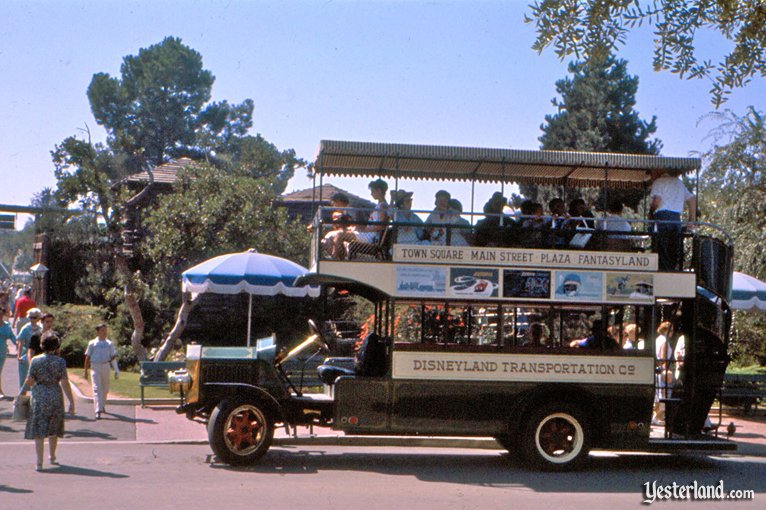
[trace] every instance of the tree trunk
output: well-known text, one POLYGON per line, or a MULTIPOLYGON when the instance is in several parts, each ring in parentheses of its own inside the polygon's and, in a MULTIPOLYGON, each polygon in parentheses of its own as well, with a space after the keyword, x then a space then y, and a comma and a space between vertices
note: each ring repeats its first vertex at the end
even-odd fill
POLYGON ((196 297, 192 298, 192 294, 187 292, 183 294, 182 303, 179 309, 176 322, 167 336, 163 341, 154 358, 154 361, 163 361, 173 348, 176 342, 180 337, 184 330, 187 323, 188 317, 191 311, 197 303, 196 297))
POLYGON ((140 307, 137 291, 133 282, 133 278, 124 255, 118 254, 115 259, 117 271, 121 274, 125 281, 124 293, 125 303, 130 314, 134 329, 131 335, 131 344, 138 361, 144 361, 148 359, 146 349, 142 343, 144 336, 145 325, 140 307))

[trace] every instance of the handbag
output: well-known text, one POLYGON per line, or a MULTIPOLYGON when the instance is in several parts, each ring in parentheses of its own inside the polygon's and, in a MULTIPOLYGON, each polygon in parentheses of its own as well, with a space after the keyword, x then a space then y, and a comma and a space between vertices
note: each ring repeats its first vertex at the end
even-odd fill
POLYGON ((14 399, 13 410, 13 421, 26 421, 29 414, 30 406, 30 395, 19 395, 14 399))

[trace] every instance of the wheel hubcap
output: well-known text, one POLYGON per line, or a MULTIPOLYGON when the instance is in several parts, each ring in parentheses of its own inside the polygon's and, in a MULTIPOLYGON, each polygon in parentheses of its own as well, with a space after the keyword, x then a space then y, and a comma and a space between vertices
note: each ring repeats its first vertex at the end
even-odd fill
POLYGON ((249 405, 244 405, 238 407, 228 415, 224 429, 224 435, 226 444, 229 450, 238 455, 247 455, 257 449, 264 439, 266 419, 262 412, 256 407, 249 405))
POLYGON ((573 460, 582 450, 584 439, 581 425, 574 417, 564 413, 558 413, 545 417, 538 426, 536 433, 536 445, 539 452, 546 460, 556 463, 563 463, 573 460))

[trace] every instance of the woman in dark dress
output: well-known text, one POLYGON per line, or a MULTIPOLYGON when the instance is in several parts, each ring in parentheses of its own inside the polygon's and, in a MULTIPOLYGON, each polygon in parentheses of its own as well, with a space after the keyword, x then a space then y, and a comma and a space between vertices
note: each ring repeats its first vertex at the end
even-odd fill
POLYGON ((52 335, 45 338, 42 343, 44 353, 33 358, 30 364, 26 385, 31 387, 31 395, 30 410, 25 431, 25 439, 35 439, 37 460, 36 469, 42 471, 44 451, 44 439, 48 436, 49 442, 51 464, 56 464, 56 450, 58 438, 63 437, 64 429, 64 405, 62 391, 66 395, 69 402, 69 413, 74 415, 75 407, 74 401, 67 375, 65 360, 55 354, 61 342, 57 336, 52 335))

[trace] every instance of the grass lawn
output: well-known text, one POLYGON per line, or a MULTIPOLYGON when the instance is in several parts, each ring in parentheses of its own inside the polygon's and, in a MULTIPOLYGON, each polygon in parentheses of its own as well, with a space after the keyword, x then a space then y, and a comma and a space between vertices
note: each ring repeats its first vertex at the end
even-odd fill
POLYGON ((766 373, 766 367, 756 364, 746 366, 733 366, 731 365, 728 367, 726 372, 730 374, 743 374, 741 375, 750 374, 762 374, 766 373))
MULTIPOLYGON (((139 377, 139 373, 129 372, 120 372, 119 379, 114 380, 113 374, 110 379, 109 395, 115 396, 138 399, 140 398, 141 390, 138 383, 139 377)), ((85 396, 92 396, 92 389, 89 380, 85 381, 82 368, 68 368, 69 380, 74 383, 85 396)), ((145 398, 173 398, 178 399, 178 394, 171 394, 166 388, 146 387, 144 391, 145 398)))

